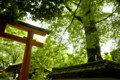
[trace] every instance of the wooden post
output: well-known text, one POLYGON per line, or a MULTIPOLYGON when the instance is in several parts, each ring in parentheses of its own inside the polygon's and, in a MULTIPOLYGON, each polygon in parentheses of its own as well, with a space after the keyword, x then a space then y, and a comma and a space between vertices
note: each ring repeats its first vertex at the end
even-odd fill
POLYGON ((6 21, 5 21, 1 19, 0 20, 0 34, 3 34, 5 30, 6 26, 6 21))
POLYGON ((26 46, 24 56, 21 70, 20 75, 20 80, 28 80, 29 72, 30 61, 32 48, 33 34, 33 32, 32 31, 28 31, 28 36, 26 42, 26 46))

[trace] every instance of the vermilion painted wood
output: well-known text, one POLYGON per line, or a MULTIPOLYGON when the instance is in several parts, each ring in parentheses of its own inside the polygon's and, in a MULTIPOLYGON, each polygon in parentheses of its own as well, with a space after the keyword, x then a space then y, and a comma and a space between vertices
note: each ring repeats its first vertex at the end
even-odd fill
POLYGON ((36 46, 42 48, 43 47, 43 43, 35 41, 34 39, 32 42, 33 46, 36 46))
POLYGON ((26 31, 32 31, 36 34, 43 36, 47 35, 46 34, 45 32, 39 31, 25 26, 17 24, 12 25, 10 24, 6 24, 8 25, 15 28, 26 31))
POLYGON ((31 55, 32 45, 39 47, 43 47, 43 43, 37 42, 34 40, 33 41, 33 37, 34 33, 37 34, 44 36, 47 34, 45 32, 34 30, 36 29, 29 28, 25 26, 19 25, 20 24, 13 25, 7 24, 4 20, 0 19, 0 35, 1 37, 13 40, 20 42, 27 44, 26 45, 24 56, 21 70, 20 76, 20 80, 28 80, 28 75, 29 71, 30 61, 31 55), (28 32, 28 37, 26 38, 24 38, 16 36, 6 33, 5 32, 6 24, 11 26, 15 28, 17 28, 28 32))
MULTIPOLYGON (((0 69, 0 72, 4 71, 1 69, 0 69)), ((0 73, 0 75, 2 75, 2 73, 0 73)))
POLYGON ((26 46, 24 56, 22 66, 20 76, 20 80, 28 80, 29 67, 30 63, 31 54, 32 46, 33 36, 33 32, 32 31, 28 31, 28 37, 26 42, 26 46))
MULTIPOLYGON (((1 37, 13 40, 27 44, 26 43, 27 38, 24 37, 24 38, 13 35, 6 33, 1 33, 0 31, 0 37, 1 37)), ((32 42, 33 47, 34 46, 41 47, 42 48, 43 47, 43 43, 35 41, 34 39, 32 42)))
POLYGON ((2 33, 2 35, 0 32, 0 35, 1 37, 13 40, 24 43, 26 43, 26 38, 23 38, 16 36, 6 33, 2 33))

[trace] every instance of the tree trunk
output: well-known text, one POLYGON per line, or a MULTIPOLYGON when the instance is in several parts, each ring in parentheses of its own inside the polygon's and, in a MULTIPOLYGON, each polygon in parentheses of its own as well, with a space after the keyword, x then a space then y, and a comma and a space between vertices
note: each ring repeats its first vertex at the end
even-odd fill
POLYGON ((98 33, 97 35, 97 30, 96 26, 95 21, 90 21, 89 25, 88 26, 84 26, 85 33, 86 37, 86 42, 87 48, 88 62, 96 61, 101 60, 102 60, 100 47, 98 33), (91 46, 91 44, 92 44, 92 45, 91 46))

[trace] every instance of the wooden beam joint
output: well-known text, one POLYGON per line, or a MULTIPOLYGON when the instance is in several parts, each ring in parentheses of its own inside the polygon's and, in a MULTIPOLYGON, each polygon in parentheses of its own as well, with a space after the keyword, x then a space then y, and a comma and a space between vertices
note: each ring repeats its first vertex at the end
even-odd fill
MULTIPOLYGON (((0 31, 0 36, 4 38, 10 39, 16 41, 21 42, 26 44, 27 37, 26 39, 24 36, 24 38, 13 35, 6 33, 1 33, 0 31)), ((33 47, 34 46, 41 47, 42 48, 43 47, 43 43, 35 41, 34 39, 32 42, 33 47)))

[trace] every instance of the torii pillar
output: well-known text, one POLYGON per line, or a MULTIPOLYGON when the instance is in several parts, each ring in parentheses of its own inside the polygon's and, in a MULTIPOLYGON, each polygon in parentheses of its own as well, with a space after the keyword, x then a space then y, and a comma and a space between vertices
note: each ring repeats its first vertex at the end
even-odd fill
POLYGON ((32 31, 28 31, 28 36, 27 37, 25 50, 24 55, 22 66, 20 76, 20 80, 28 80, 29 72, 30 61, 32 48, 33 34, 33 32, 32 31))
POLYGON ((18 80, 28 80, 29 72, 30 60, 31 56, 32 46, 43 47, 43 43, 38 42, 34 40, 33 39, 34 34, 36 34, 44 36, 48 33, 43 31, 45 30, 44 29, 36 27, 32 25, 22 22, 18 21, 18 24, 10 25, 12 24, 7 24, 7 22, 5 20, 1 19, 0 20, 0 37, 1 37, 13 40, 27 44, 26 45, 24 54, 23 63, 22 61, 22 66, 20 74, 20 79, 18 80), (27 38, 24 38, 16 36, 6 33, 5 32, 6 25, 8 25, 15 28, 29 32, 28 33, 27 38))

